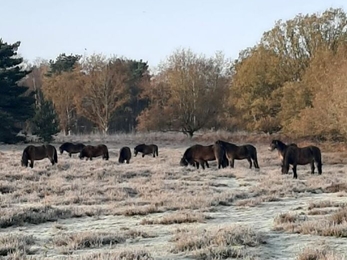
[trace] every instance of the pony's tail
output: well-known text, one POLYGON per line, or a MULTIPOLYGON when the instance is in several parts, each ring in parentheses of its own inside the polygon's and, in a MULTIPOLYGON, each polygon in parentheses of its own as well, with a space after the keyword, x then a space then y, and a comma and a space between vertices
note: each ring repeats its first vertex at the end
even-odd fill
POLYGON ((54 162, 57 163, 58 163, 58 160, 57 151, 54 147, 54 156, 53 154, 54 158, 54 162))
POLYGON ((311 151, 313 155, 314 159, 317 164, 318 172, 320 175, 322 172, 322 158, 320 149, 317 147, 311 147, 311 151))
POLYGON ((21 163, 23 167, 24 165, 27 166, 26 163, 27 165, 28 159, 28 154, 26 150, 24 150, 22 156, 21 163))

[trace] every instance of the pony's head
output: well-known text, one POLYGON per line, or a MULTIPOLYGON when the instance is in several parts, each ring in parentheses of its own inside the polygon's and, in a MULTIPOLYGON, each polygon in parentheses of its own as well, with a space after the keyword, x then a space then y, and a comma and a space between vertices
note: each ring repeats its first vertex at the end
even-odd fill
POLYGON ((282 169, 282 174, 288 174, 289 170, 289 164, 284 164, 283 162, 282 169))
POLYGON ((180 161, 180 165, 183 166, 188 166, 188 160, 184 157, 182 157, 180 161))
POLYGON ((278 148, 280 143, 279 144, 279 140, 272 140, 272 141, 268 149, 271 151, 272 151, 278 148))
POLYGON ((83 149, 79 154, 79 157, 81 160, 85 157, 83 149))
POLYGON ((62 144, 59 148, 60 154, 63 154, 64 151, 63 146, 62 144))

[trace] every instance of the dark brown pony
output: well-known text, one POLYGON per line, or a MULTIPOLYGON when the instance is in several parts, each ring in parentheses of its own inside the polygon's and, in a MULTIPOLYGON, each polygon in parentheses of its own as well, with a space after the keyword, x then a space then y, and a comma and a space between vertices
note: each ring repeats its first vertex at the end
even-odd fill
POLYGON ((231 168, 234 168, 234 160, 238 160, 247 159, 250 165, 249 169, 250 168, 252 168, 252 162, 253 160, 254 167, 258 169, 259 169, 259 165, 257 159, 257 152, 256 148, 252 145, 248 144, 239 146, 232 143, 227 142, 220 140, 219 140, 215 143, 220 145, 225 149, 226 157, 228 158, 230 165, 231 168))
POLYGON ((120 149, 119 156, 119 163, 124 163, 126 161, 127 164, 129 164, 131 157, 131 151, 129 147, 123 147, 120 149))
POLYGON ((139 144, 141 145, 137 145, 134 149, 134 156, 136 157, 139 152, 142 153, 142 157, 146 156, 144 155, 148 155, 152 154, 154 158, 155 157, 158 156, 158 146, 154 144, 147 145, 145 144, 139 144))
POLYGON ((272 151, 276 149, 277 149, 279 158, 281 163, 281 168, 283 165, 283 160, 285 152, 288 146, 293 146, 297 147, 297 144, 293 143, 287 145, 279 140, 272 140, 271 144, 270 145, 269 150, 272 151))
POLYGON ((28 167, 28 163, 30 160, 30 167, 33 168, 34 164, 34 160, 41 160, 45 158, 48 158, 52 164, 53 165, 58 162, 57 152, 55 147, 51 145, 47 144, 48 145, 36 146, 30 145, 25 148, 22 155, 21 164, 23 166, 28 167))
POLYGON ((68 142, 64 142, 59 148, 60 154, 63 154, 64 151, 68 152, 70 158, 72 154, 76 153, 80 153, 81 151, 85 146, 84 144, 80 143, 76 143, 76 144, 68 142))
POLYGON ((289 166, 292 165, 293 167, 293 178, 297 178, 297 165, 302 165, 311 164, 311 174, 314 174, 315 168, 315 162, 318 169, 318 174, 322 174, 322 163, 321 152, 318 147, 312 145, 300 148, 296 145, 290 144, 292 145, 287 145, 279 140, 273 140, 270 146, 271 150, 277 149, 281 153, 283 157, 282 172, 284 174, 288 174, 289 170, 289 166))
POLYGON ((102 159, 108 160, 109 158, 109 154, 107 146, 103 144, 102 144, 95 146, 89 145, 85 146, 81 151, 78 158, 83 159, 84 157, 88 158, 85 160, 92 160, 93 157, 97 157, 102 156, 102 159))
POLYGON ((200 164, 204 170, 205 168, 205 163, 207 168, 209 168, 209 166, 208 161, 212 161, 217 159, 218 168, 222 167, 225 168, 228 164, 227 158, 226 158, 224 149, 220 146, 218 144, 213 145, 205 146, 198 144, 197 144, 188 148, 181 159, 180 164, 182 166, 186 166, 190 165, 195 166, 199 169, 200 164))

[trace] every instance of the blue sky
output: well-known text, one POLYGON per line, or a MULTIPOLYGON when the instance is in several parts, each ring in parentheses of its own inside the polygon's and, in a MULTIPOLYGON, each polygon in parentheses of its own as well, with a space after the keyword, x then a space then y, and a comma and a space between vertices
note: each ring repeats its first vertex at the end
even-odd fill
POLYGON ((9 43, 21 40, 21 46, 18 52, 27 60, 32 61, 37 58, 54 59, 60 53, 88 55, 95 53, 112 54, 134 59, 142 59, 149 62, 150 67, 154 67, 179 47, 191 48, 194 52, 212 55, 217 51, 223 51, 227 57, 236 58, 241 50, 254 45, 258 42, 264 32, 271 29, 278 19, 287 20, 293 18, 300 13, 308 13, 321 12, 331 7, 342 8, 346 11, 346 0, 292 0, 288 1, 274 0, 245 0, 241 1, 225 0, 106 0, 4 0, 1 4, 0 38, 9 43))

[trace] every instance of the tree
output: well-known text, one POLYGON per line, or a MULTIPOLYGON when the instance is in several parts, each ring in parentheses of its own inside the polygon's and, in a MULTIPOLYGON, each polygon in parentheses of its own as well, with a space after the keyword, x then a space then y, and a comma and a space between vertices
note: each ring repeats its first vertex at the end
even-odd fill
POLYGON ((300 111, 299 115, 293 119, 287 127, 287 131, 299 136, 310 136, 322 139, 329 139, 343 141, 347 140, 347 121, 346 117, 347 109, 347 76, 345 72, 347 69, 347 46, 341 46, 334 52, 328 49, 317 52, 303 78, 306 87, 313 95, 311 104, 300 111))
POLYGON ((148 64, 142 61, 129 60, 127 63, 129 67, 129 72, 130 76, 127 82, 126 86, 125 91, 129 97, 125 104, 120 107, 116 109, 114 115, 112 119, 112 130, 120 130, 126 132, 130 132, 134 131, 137 126, 137 118, 142 111, 148 106, 148 98, 143 96, 144 89, 149 86, 151 77, 149 73, 148 64))
POLYGON ((255 130, 267 132, 279 131, 279 122, 276 117, 280 110, 281 102, 281 97, 274 96, 275 91, 282 86, 283 81, 278 70, 278 65, 280 61, 278 57, 273 51, 258 46, 248 51, 248 55, 233 65, 233 72, 230 101, 231 105, 234 106, 237 112, 235 114, 239 120, 238 124, 249 130, 255 130))
POLYGON ((77 109, 76 102, 79 83, 80 85, 83 80, 83 75, 81 72, 81 66, 77 66, 71 71, 66 72, 64 71, 58 74, 54 74, 49 77, 45 77, 43 83, 42 91, 46 99, 52 101, 53 104, 57 112, 59 119, 60 127, 64 132, 67 136, 76 122, 77 115, 76 110, 77 109))
POLYGON ((228 69, 223 55, 219 54, 211 58, 205 58, 204 56, 195 54, 190 50, 181 49, 174 52, 162 66, 159 75, 156 76, 151 89, 146 92, 150 101, 150 107, 139 116, 139 128, 143 130, 179 131, 191 137, 197 131, 203 128, 214 127, 216 124, 216 119, 223 111, 227 88, 228 74, 228 69))
POLYGON ((50 60, 49 63, 50 64, 50 68, 47 74, 49 76, 51 76, 55 74, 59 74, 63 72, 67 72, 72 71, 76 64, 78 63, 82 56, 80 55, 66 55, 64 52, 57 57, 55 61, 54 60, 50 60))
POLYGON ((32 124, 34 125, 34 129, 33 134, 37 135, 45 142, 50 142, 54 139, 52 136, 56 134, 60 131, 58 117, 55 111, 53 104, 49 101, 44 99, 42 92, 39 89, 36 94, 37 98, 36 107, 36 111, 35 115, 32 120, 32 124))
POLYGON ((58 56, 55 61, 50 60, 49 65, 49 69, 44 78, 42 90, 45 97, 53 103, 59 117, 60 128, 64 130, 65 135, 69 134, 77 119, 75 100, 76 90, 76 86, 81 77, 81 69, 78 63, 82 56, 78 55, 67 55, 64 53, 58 56))
POLYGON ((232 93, 230 105, 236 109, 236 114, 242 115, 239 121, 239 125, 245 125, 247 130, 258 130, 271 133, 280 130, 300 114, 301 110, 311 106, 314 97, 313 92, 309 90, 303 80, 305 74, 310 65, 312 60, 320 50, 327 50, 335 54, 340 45, 344 45, 347 39, 346 27, 347 23, 347 18, 342 9, 330 9, 321 14, 299 15, 292 19, 284 22, 278 21, 273 29, 264 33, 259 44, 240 53, 240 58, 235 61, 233 70, 232 93))
POLYGON ((1 38, 0 41, 0 114, 0 119, 1 123, 0 128, 0 142, 11 143, 17 142, 20 139, 16 136, 20 130, 20 125, 24 123, 27 119, 31 118, 34 112, 33 104, 35 99, 30 95, 26 96, 22 95, 29 89, 27 87, 19 86, 18 82, 23 78, 30 73, 30 71, 21 69, 21 65, 24 59, 17 55, 17 51, 20 45, 19 41, 12 44, 5 43, 1 38))
POLYGON ((130 78, 129 67, 126 60, 114 57, 107 59, 101 55, 94 55, 88 58, 81 64, 83 73, 84 71, 83 83, 79 84, 78 92, 77 109, 79 113, 96 124, 103 133, 108 133, 110 125, 113 115, 117 108, 121 107, 129 100, 129 96, 125 91, 128 82, 130 78))

